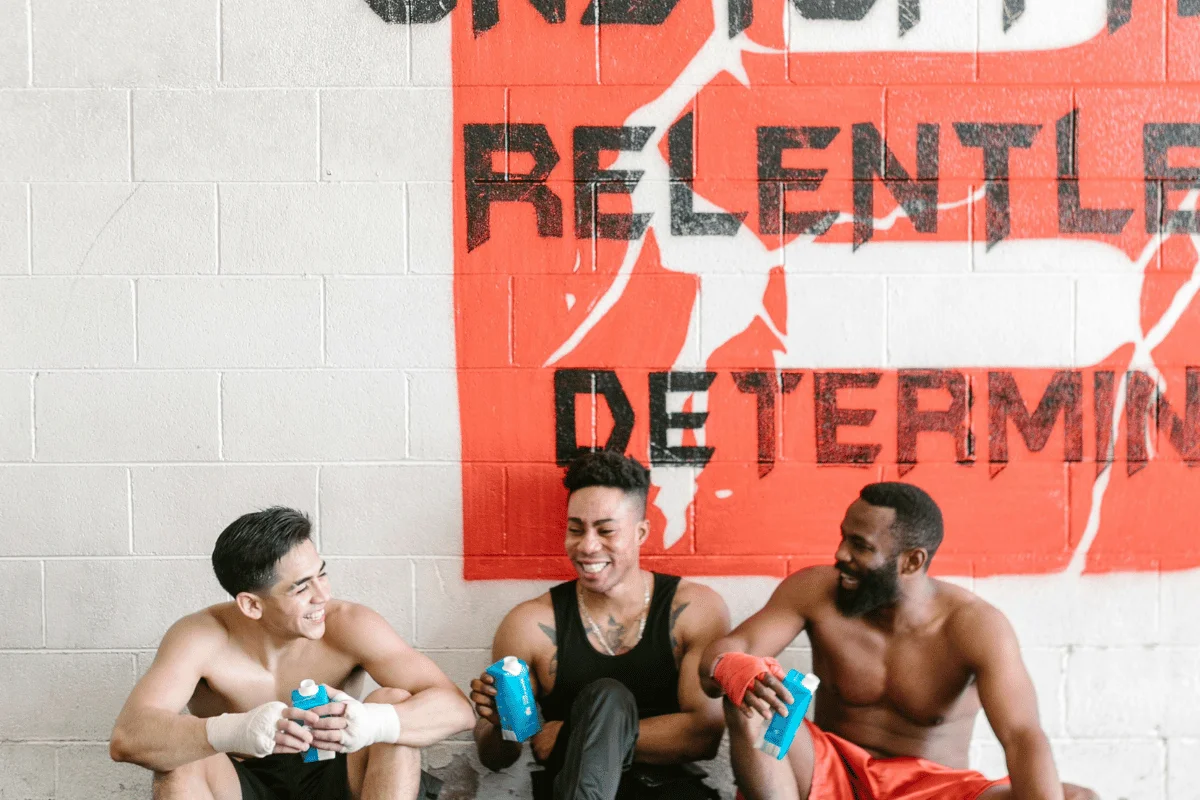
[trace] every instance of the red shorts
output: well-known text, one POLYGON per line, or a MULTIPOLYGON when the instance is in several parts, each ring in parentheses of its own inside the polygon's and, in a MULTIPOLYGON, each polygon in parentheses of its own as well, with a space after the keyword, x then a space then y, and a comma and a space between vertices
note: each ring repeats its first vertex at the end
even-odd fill
POLYGON ((974 800, 987 789, 1008 784, 1008 778, 991 781, 976 771, 952 769, 924 759, 912 757, 876 758, 860 747, 842 738, 824 731, 805 720, 814 744, 814 770, 809 800, 974 800))

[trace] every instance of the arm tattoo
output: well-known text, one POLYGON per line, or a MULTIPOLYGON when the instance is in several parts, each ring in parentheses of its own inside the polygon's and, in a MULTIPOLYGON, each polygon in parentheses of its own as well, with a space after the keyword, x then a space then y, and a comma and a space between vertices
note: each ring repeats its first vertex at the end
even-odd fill
POLYGON ((672 610, 669 623, 670 643, 678 666, 682 659, 682 646, 675 634, 675 626, 677 621, 683 612, 691 603, 685 602, 680 604, 672 610))
MULTIPOLYGON (((547 674, 551 681, 555 679, 557 671, 557 647, 555 647, 551 658, 547 667, 547 674)), ((542 623, 538 623, 539 628, 549 639, 553 643, 557 645, 556 629, 542 623)))
POLYGON ((626 626, 620 623, 611 615, 608 617, 608 629, 605 633, 609 647, 618 654, 629 649, 624 647, 623 640, 627 630, 626 626))
POLYGON ((542 623, 538 623, 539 627, 545 635, 549 638, 551 642, 557 644, 556 633, 555 629, 542 623))

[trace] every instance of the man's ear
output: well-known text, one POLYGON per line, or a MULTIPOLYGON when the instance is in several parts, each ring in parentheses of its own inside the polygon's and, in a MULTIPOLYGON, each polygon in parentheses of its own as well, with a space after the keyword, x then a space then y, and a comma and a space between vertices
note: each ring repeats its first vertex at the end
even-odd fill
POLYGON ((244 615, 250 619, 256 620, 261 619, 263 612, 263 602, 261 598, 255 594, 248 592, 241 592, 236 596, 235 601, 239 609, 244 615))
POLYGON ((636 527, 637 537, 637 542, 639 546, 645 543, 650 533, 650 524, 647 519, 643 519, 636 527))
POLYGON ((923 548, 916 548, 905 552, 901 560, 901 574, 906 575, 915 574, 925 568, 929 559, 928 551, 923 548))

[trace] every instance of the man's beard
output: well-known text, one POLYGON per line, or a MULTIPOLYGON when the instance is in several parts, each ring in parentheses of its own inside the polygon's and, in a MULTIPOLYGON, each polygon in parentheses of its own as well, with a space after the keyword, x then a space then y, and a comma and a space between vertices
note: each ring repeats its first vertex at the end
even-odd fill
POLYGON ((860 574, 850 572, 839 565, 835 565, 841 573, 858 580, 858 586, 854 589, 846 589, 839 580, 835 601, 838 610, 844 616, 853 618, 864 616, 881 608, 894 605, 899 597, 899 587, 897 567, 898 559, 893 559, 880 568, 860 574))

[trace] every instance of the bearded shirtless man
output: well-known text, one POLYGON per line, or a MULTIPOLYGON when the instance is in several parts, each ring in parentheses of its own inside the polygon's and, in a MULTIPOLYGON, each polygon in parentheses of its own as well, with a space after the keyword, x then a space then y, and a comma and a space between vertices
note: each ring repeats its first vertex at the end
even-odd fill
POLYGON ((154 771, 154 797, 163 800, 289 800, 293 798, 336 798, 409 800, 436 796, 439 781, 420 772, 420 748, 472 727, 475 719, 467 699, 430 659, 410 648, 378 613, 358 604, 332 599, 324 562, 310 539, 310 521, 300 512, 281 507, 241 516, 219 536, 211 559, 218 581, 235 599, 182 618, 165 634, 150 670, 135 686, 116 722, 109 747, 114 760, 134 763, 154 771), (327 686, 332 703, 309 710, 291 708, 291 693, 305 678, 327 686), (365 673, 381 686, 361 702, 350 695, 359 691, 365 673), (333 757, 305 764, 301 753, 313 747, 333 757))
POLYGON ((724 696, 735 778, 746 800, 977 800, 1095 800, 1093 791, 1059 783, 1049 743, 1039 724, 1034 687, 1022 660, 1016 637, 1005 615, 970 592, 928 576, 927 568, 943 537, 942 513, 923 490, 904 483, 879 483, 866 486, 844 515, 835 566, 806 568, 783 581, 762 610, 706 649, 700 664, 702 683, 709 696, 724 696), (785 759, 778 761, 755 748, 768 719, 793 699, 779 681, 784 675, 774 658, 803 630, 812 646, 813 672, 822 680, 815 696, 815 723, 802 725, 785 759), (981 707, 1004 749, 1010 777, 994 782, 968 769, 968 750, 974 722, 981 707))

